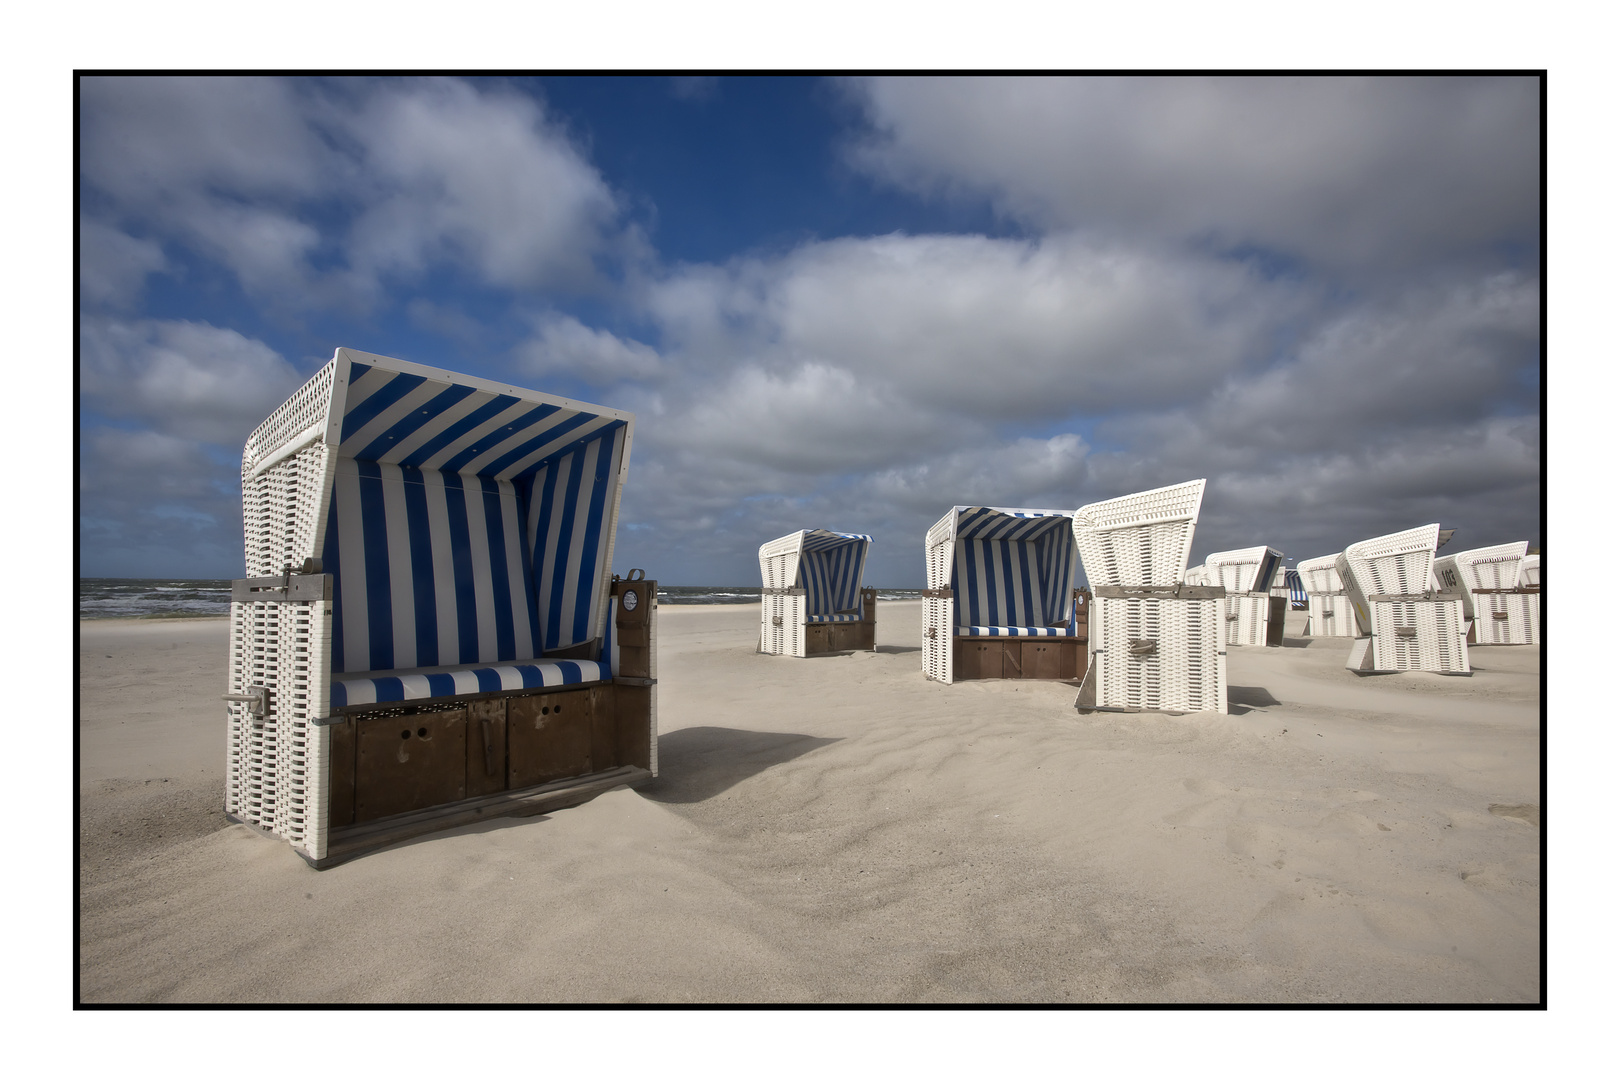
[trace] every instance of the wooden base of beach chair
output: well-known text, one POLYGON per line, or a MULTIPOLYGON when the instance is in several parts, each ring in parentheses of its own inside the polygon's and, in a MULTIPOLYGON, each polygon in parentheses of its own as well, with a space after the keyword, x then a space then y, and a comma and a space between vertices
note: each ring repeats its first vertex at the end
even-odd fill
MULTIPOLYGON (((650 770, 624 766, 584 776, 571 778, 394 815, 361 824, 330 830, 325 858, 313 859, 302 848, 293 850, 313 868, 323 870, 396 843, 459 826, 500 818, 533 816, 578 806, 616 787, 638 787, 654 778, 650 770)), ((232 814, 230 819, 244 824, 254 824, 232 814)), ((253 826, 269 837, 275 834, 259 826, 253 826)))
POLYGON ((978 679, 1015 679, 1072 680, 1084 677, 1087 663, 1087 639, 1083 637, 1058 638, 1054 637, 959 637, 954 640, 953 668, 955 681, 978 679))
POLYGON ((875 621, 823 624, 810 624, 805 627, 805 656, 821 654, 854 651, 871 651, 875 649, 875 621))

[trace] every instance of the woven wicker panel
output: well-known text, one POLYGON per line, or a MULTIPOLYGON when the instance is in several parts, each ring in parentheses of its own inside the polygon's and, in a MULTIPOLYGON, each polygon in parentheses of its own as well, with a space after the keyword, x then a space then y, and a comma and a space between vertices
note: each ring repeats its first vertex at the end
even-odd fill
POLYGON ((1199 480, 1082 506, 1074 516, 1074 531, 1082 563, 1091 586, 1159 586, 1180 584, 1187 565, 1205 481, 1199 480))
POLYGON ((1227 708, 1225 652, 1221 644, 1223 613, 1222 599, 1128 598, 1095 599, 1091 626, 1093 659, 1096 669, 1097 707, 1196 712, 1202 711, 1225 712, 1227 708), (1133 654, 1132 643, 1153 642, 1152 653, 1133 654))
POLYGON ((1475 640, 1476 644, 1522 645, 1539 644, 1539 595, 1521 594, 1482 594, 1473 596, 1475 640))
POLYGON ((1356 637, 1360 632, 1355 617, 1353 605, 1342 592, 1338 594, 1313 594, 1308 598, 1309 636, 1320 637, 1335 636, 1356 637))
POLYGON ((1408 595, 1422 593, 1429 588, 1440 526, 1436 523, 1405 531, 1365 540, 1348 546, 1341 558, 1355 579, 1354 584, 1364 597, 1381 594, 1408 595))
POLYGON ((1335 554, 1315 558, 1299 562, 1296 567, 1308 595, 1312 596, 1338 593, 1344 589, 1344 584, 1335 566, 1340 555, 1335 554))
POLYGON ((785 601, 783 622, 786 635, 784 646, 786 654, 802 658, 806 656, 807 635, 806 630, 806 620, 808 599, 805 595, 791 594, 781 598, 785 601))
POLYGON ((923 601, 922 622, 922 661, 924 674, 929 679, 950 684, 954 682, 953 633, 955 614, 955 602, 953 598, 925 597, 923 601))
POLYGON ((328 419, 336 360, 327 364, 254 430, 245 444, 242 465, 244 475, 295 437, 319 425, 324 427, 328 419))
POLYGON ((1466 643, 1461 630, 1464 618, 1461 598, 1406 601, 1374 601, 1369 604, 1373 638, 1373 664, 1376 671, 1398 671, 1417 670, 1457 674, 1470 672, 1466 643), (1403 635, 1402 630, 1416 632, 1403 635))
POLYGON ((1521 564, 1521 574, 1519 583, 1521 586, 1539 588, 1541 584, 1541 559, 1539 554, 1526 555, 1521 564))
POLYGON ((1224 643, 1230 646, 1266 645, 1267 640, 1267 625, 1269 621, 1269 594, 1229 594, 1223 602, 1224 643))

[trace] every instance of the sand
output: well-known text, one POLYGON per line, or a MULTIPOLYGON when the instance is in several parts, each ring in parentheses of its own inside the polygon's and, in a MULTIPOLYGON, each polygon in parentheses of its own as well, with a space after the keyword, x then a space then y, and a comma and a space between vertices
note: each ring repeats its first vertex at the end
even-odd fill
POLYGON ((877 651, 798 660, 755 654, 756 606, 660 608, 660 778, 545 817, 488 822, 405 843, 323 872, 312 871, 286 846, 223 818, 225 620, 80 622, 79 992, 84 1003, 188 1002, 1425 1003, 1539 1002, 1541 993, 1540 648, 1473 648, 1471 679, 1415 673, 1362 678, 1344 669, 1345 641, 1299 638, 1296 612, 1285 648, 1230 650, 1231 715, 1076 714, 1071 685, 1027 682, 928 683, 920 673, 918 603, 881 603, 877 651))

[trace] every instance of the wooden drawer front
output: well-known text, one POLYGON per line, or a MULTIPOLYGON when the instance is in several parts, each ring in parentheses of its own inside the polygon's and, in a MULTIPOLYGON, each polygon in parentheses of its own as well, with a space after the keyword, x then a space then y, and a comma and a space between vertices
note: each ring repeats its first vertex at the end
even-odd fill
POLYGON ((806 645, 805 650, 807 655, 830 651, 832 647, 830 631, 832 627, 828 624, 810 624, 805 627, 806 639, 806 645))
POLYGON ((994 639, 963 638, 959 640, 960 648, 955 674, 957 680, 972 679, 998 679, 1004 677, 1005 643, 994 639))
POLYGON ((1076 677, 1076 665, 1077 641, 1073 639, 1053 639, 1022 642, 1022 677, 1032 679, 1072 679, 1076 677))
POLYGON ((443 712, 356 720, 355 823, 455 801, 466 797, 466 709, 457 709, 443 712))
POLYGON ((559 779, 586 775, 592 771, 593 715, 591 690, 578 690, 513 698, 508 701, 507 745, 508 756, 507 779, 509 789, 519 789, 559 779))

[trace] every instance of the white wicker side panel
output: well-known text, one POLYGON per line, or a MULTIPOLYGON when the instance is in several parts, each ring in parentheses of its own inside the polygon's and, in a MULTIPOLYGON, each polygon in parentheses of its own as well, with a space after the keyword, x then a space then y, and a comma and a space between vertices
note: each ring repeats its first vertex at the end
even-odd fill
POLYGON ((1463 610, 1460 598, 1410 601, 1374 601, 1370 603, 1372 628, 1373 671, 1391 671, 1420 670, 1456 674, 1470 672, 1463 632, 1463 610))
POLYGON ((952 629, 955 621, 954 598, 925 597, 923 601, 922 620, 922 659, 924 675, 929 679, 949 684, 954 682, 952 629))
POLYGON ((1224 642, 1229 646, 1266 645, 1267 624, 1269 620, 1269 594, 1240 594, 1234 595, 1229 593, 1224 600, 1224 642))
POLYGON ((658 773, 658 735, 657 702, 658 657, 657 640, 658 605, 656 595, 649 597, 651 604, 647 618, 648 641, 648 676, 654 681, 649 697, 649 771, 656 777, 658 773))
POLYGON ((1227 711, 1227 695, 1223 639, 1224 606, 1220 598, 1200 599, 1111 597, 1095 599, 1091 633, 1098 707, 1182 712, 1227 711), (1152 642, 1153 651, 1132 653, 1133 643, 1152 642))
POLYGON ((1311 636, 1345 636, 1354 637, 1359 634, 1353 607, 1346 595, 1312 595, 1308 597, 1308 606, 1311 636))
POLYGON ((1539 597, 1534 594, 1514 593, 1474 594, 1475 626, 1476 644, 1522 645, 1539 643, 1539 597))
POLYGON ((792 594, 783 598, 786 602, 784 610, 784 628, 787 632, 786 651, 791 655, 801 658, 806 656, 807 635, 805 622, 807 615, 808 597, 804 595, 792 594))
POLYGON ((762 597, 761 610, 761 651, 769 655, 780 655, 784 654, 787 635, 785 630, 786 614, 785 597, 779 594, 773 595, 767 594, 762 597))
MULTIPOLYGON (((262 817, 262 770, 260 738, 245 703, 227 702, 227 762, 224 812, 256 824, 262 817)), ((230 648, 226 694, 243 694, 252 683, 254 646, 253 623, 255 604, 232 603, 230 620, 230 648)))

